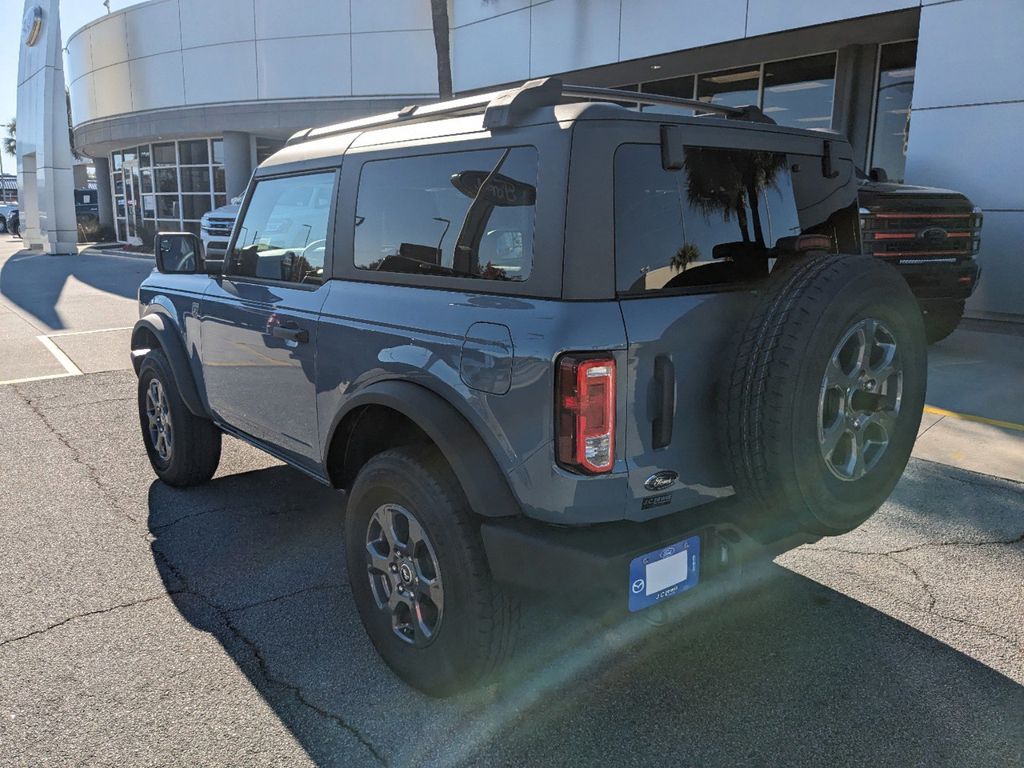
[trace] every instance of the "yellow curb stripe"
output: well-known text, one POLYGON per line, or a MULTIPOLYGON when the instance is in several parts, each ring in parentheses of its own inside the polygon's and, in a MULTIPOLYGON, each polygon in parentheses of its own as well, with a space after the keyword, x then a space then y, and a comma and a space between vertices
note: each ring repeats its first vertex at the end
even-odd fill
POLYGON ((926 405, 923 412, 935 415, 949 417, 999 427, 1016 431, 1024 432, 1024 424, 1017 423, 968 414, 964 414, 932 406, 926 405))

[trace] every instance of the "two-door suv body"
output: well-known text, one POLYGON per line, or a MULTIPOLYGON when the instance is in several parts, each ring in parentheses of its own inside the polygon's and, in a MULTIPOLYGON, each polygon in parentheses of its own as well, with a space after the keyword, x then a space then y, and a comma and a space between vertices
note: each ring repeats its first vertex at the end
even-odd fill
POLYGON ((488 674, 511 648, 519 587, 562 591, 574 605, 585 594, 601 594, 634 611, 682 594, 751 552, 843 532, 859 524, 885 500, 906 464, 921 415, 925 382, 925 345, 920 315, 905 283, 889 265, 859 254, 857 188, 849 144, 839 135, 778 127, 755 111, 696 104, 717 114, 680 115, 684 101, 650 97, 676 113, 636 112, 610 102, 623 94, 548 81, 300 133, 253 174, 224 262, 204 259, 193 235, 161 234, 157 240, 157 271, 140 287, 140 319, 131 338, 144 442, 157 475, 174 486, 205 482, 216 471, 222 432, 244 439, 326 484, 348 490, 345 543, 350 581, 362 620, 381 655, 404 680, 437 695, 488 674))

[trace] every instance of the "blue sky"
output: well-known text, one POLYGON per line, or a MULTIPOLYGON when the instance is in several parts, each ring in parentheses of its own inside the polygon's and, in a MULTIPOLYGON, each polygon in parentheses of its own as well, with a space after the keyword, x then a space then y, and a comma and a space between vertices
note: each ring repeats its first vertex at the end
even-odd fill
MULTIPOLYGON (((5 122, 16 115, 16 99, 18 60, 20 48, 21 21, 24 7, 24 0, 0 0, 0 121, 5 122)), ((106 13, 102 0, 61 0, 61 29, 65 42, 69 35, 87 23, 106 13)), ((115 10, 136 4, 139 0, 111 0, 111 9, 115 10)))

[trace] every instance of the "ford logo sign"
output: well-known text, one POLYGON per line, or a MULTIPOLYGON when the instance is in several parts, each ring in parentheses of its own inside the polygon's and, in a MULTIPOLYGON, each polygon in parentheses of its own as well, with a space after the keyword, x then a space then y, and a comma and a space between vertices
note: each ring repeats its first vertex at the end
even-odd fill
POLYGON ((918 234, 918 239, 931 244, 941 243, 947 239, 948 235, 945 229, 938 227, 931 227, 921 230, 918 234))
POLYGON ((674 484, 678 478, 678 473, 670 470, 663 470, 652 475, 644 482, 644 486, 647 490, 654 491, 664 490, 674 484))

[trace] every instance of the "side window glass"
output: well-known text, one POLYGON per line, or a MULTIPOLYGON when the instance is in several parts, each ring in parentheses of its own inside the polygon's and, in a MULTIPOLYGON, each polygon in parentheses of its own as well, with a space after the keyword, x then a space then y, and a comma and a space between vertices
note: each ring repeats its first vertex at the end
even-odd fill
POLYGON ((532 270, 537 173, 537 152, 533 147, 484 150, 372 161, 363 166, 360 179, 355 224, 354 258, 357 269, 524 282, 532 270))
POLYGON ((328 221, 335 183, 334 171, 264 180, 257 183, 239 228, 237 239, 229 260, 227 274, 307 284, 322 284, 323 278, 328 221))
POLYGON ((739 282, 754 278, 768 269, 766 254, 781 237, 799 234, 800 230, 786 155, 781 153, 687 146, 682 171, 664 171, 658 145, 624 145, 617 151, 615 161, 615 232, 617 285, 620 292, 631 293, 739 282))

